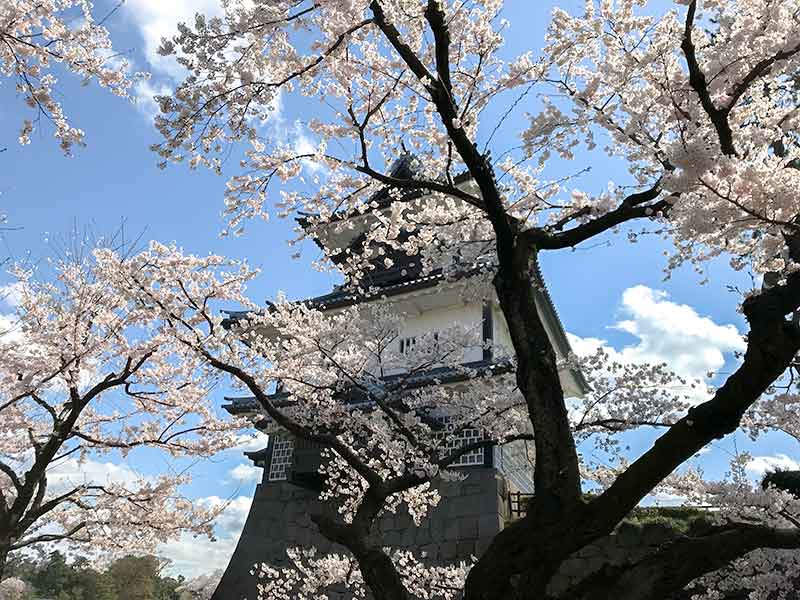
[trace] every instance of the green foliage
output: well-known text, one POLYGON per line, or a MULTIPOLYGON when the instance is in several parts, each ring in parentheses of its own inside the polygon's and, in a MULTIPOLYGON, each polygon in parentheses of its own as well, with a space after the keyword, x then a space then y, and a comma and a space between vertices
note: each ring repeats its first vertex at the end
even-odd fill
POLYGON ((31 600, 42 598, 57 600, 179 600, 179 595, 175 590, 183 582, 183 578, 162 577, 160 573, 163 563, 153 556, 129 556, 116 560, 103 572, 92 568, 88 560, 81 557, 69 562, 64 555, 56 551, 37 559, 22 556, 11 558, 7 568, 7 576, 17 577, 29 583, 32 590, 31 600))
POLYGON ((636 507, 625 520, 625 522, 641 526, 661 526, 678 534, 685 534, 696 528, 708 523, 708 514, 701 509, 685 507, 650 507, 636 507))

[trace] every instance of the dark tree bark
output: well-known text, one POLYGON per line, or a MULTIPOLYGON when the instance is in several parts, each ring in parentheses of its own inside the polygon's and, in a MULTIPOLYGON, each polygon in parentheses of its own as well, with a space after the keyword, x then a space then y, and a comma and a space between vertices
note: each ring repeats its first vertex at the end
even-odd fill
POLYGON ((376 599, 395 600, 412 600, 403 583, 400 575, 391 559, 380 546, 373 545, 369 540, 372 526, 386 499, 382 491, 368 490, 351 524, 345 524, 327 515, 318 514, 311 517, 318 527, 321 534, 330 540, 343 546, 349 550, 357 561, 365 583, 376 599))
POLYGON ((604 600, 611 598, 618 600, 648 600, 671 597, 677 592, 699 577, 722 568, 758 548, 793 549, 800 545, 800 530, 782 530, 746 524, 738 524, 726 527, 716 527, 701 535, 680 536, 655 553, 632 565, 620 567, 608 567, 588 578, 566 594, 572 600, 604 600))
POLYGON ((2 581, 4 577, 6 568, 7 568, 8 556, 9 553, 7 549, 11 544, 4 539, 5 538, 0 537, 0 581, 2 581))

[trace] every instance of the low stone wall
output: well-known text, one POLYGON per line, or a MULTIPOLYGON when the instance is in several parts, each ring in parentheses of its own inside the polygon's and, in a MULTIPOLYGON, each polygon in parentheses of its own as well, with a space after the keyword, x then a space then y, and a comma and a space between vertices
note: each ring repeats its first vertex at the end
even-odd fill
POLYGON ((382 536, 382 543, 393 548, 407 549, 425 553, 426 558, 435 562, 445 562, 470 561, 472 556, 479 556, 502 528, 506 520, 507 488, 504 478, 493 469, 479 468, 469 471, 468 479, 461 482, 443 482, 438 488, 443 500, 419 526, 415 527, 407 513, 384 516, 379 525, 382 536))

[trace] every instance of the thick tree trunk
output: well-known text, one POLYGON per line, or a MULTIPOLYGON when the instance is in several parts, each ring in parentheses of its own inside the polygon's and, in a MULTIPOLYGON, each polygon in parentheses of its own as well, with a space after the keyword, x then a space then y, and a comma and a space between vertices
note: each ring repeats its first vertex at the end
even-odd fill
POLYGON ((464 600, 495 600, 499 598, 514 600, 545 600, 548 584, 566 558, 575 552, 609 532, 593 531, 583 524, 583 509, 582 505, 566 513, 559 522, 548 522, 544 516, 537 519, 535 505, 529 515, 500 532, 480 559, 473 567, 466 581, 464 600))
POLYGON ((577 452, 569 421, 558 371, 557 358, 547 332, 539 316, 533 286, 535 268, 533 250, 521 244, 516 251, 513 264, 502 264, 494 282, 500 304, 507 323, 517 359, 516 380, 528 407, 529 417, 533 427, 536 456, 534 475, 538 509, 547 520, 560 519, 566 511, 571 511, 580 500, 581 488, 577 452))
POLYGON ((352 524, 345 524, 328 515, 312 513, 311 518, 317 525, 321 534, 329 540, 342 545, 349 550, 357 561, 365 584, 376 600, 412 600, 396 567, 390 557, 381 547, 370 544, 368 540, 372 523, 383 503, 382 496, 372 491, 368 491, 364 498, 352 524))
POLYGON ((380 548, 369 548, 356 555, 362 575, 367 586, 376 600, 412 600, 408 593, 397 570, 389 557, 380 548))
POLYGON ((509 598, 513 592, 512 577, 517 570, 522 558, 529 549, 527 544, 525 527, 522 521, 518 521, 501 531, 493 540, 478 562, 472 568, 467 578, 464 593, 464 600, 488 600, 492 598, 509 598))
POLYGON ((0 581, 2 581, 4 577, 8 558, 10 543, 4 540, 0 540, 0 581))

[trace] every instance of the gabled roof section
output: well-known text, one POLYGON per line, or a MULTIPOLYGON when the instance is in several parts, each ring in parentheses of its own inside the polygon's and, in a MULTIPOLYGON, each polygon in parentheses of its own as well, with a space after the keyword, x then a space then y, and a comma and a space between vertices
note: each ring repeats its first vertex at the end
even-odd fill
MULTIPOLYGON (((465 371, 474 371, 476 376, 485 377, 503 374, 510 372, 513 366, 510 360, 504 359, 495 361, 489 360, 483 360, 466 363, 459 369, 448 367, 437 367, 409 375, 402 373, 384 377, 382 381, 388 385, 396 381, 405 379, 404 388, 409 390, 427 386, 433 384, 448 384, 466 381, 469 377, 465 371)), ((262 411, 261 406, 255 397, 225 397, 229 404, 223 405, 225 410, 234 415, 250 414, 262 411)), ((289 393, 282 391, 269 395, 270 400, 278 407, 291 406, 293 402, 289 393)), ((349 394, 347 404, 357 405, 370 404, 356 394, 349 394)))
MULTIPOLYGON (((331 292, 316 297, 298 301, 313 308, 327 311, 400 295, 436 286, 445 282, 467 278, 494 266, 494 257, 487 259, 486 263, 457 273, 444 273, 440 270, 422 273, 420 257, 398 256, 392 255, 395 264, 388 269, 376 264, 376 269, 366 274, 362 287, 338 286, 331 292)), ((533 284, 540 313, 553 337, 552 342, 562 357, 568 357, 572 351, 564 329, 541 272, 538 257, 534 259, 533 284)), ((391 165, 388 175, 400 179, 413 179, 417 173, 415 166, 419 160, 412 154, 404 151, 391 165)), ((386 209, 395 199, 392 186, 386 186, 372 195, 369 202, 375 206, 374 210, 386 209)), ((228 318, 223 321, 223 326, 230 327, 248 316, 247 311, 227 311, 228 318)), ((590 389, 580 370, 569 368, 577 385, 585 392, 590 389)), ((425 196, 428 192, 424 189, 406 190, 402 196, 405 201, 425 196)), ((364 215, 342 212, 333 215, 330 222, 341 221, 364 215)), ((454 176, 453 180, 456 186, 472 179, 469 170, 454 176)), ((296 219, 300 226, 309 231, 311 214, 306 214, 296 219)), ((316 235, 309 234, 323 251, 325 247, 316 235)), ((353 240, 354 245, 358 243, 362 236, 353 240)))

